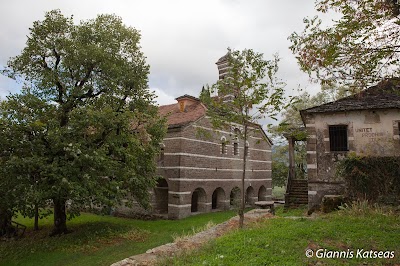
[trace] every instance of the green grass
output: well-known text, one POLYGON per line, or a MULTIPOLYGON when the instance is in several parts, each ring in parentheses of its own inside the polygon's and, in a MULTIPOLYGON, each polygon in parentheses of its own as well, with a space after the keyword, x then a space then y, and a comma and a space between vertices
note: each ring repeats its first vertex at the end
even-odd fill
MULTIPOLYGON (((162 265, 295 265, 400 265, 400 218, 398 213, 367 212, 356 215, 351 212, 341 211, 329 214, 314 219, 290 219, 282 217, 266 220, 242 231, 235 231, 215 240, 201 250, 186 254, 172 260, 162 262, 162 265), (395 259, 366 259, 360 258, 346 259, 336 258, 332 259, 307 258, 304 253, 308 249, 315 251, 319 249, 326 249, 330 251, 354 251, 354 258, 358 249, 381 251, 395 251, 395 259)), ((297 211, 289 211, 287 216, 299 216, 297 211)), ((281 210, 278 210, 278 215, 283 214, 281 210)))
POLYGON ((275 186, 272 190, 272 196, 275 200, 276 199, 284 200, 284 196, 286 189, 283 185, 283 187, 279 187, 275 186))
POLYGON ((296 208, 292 208, 285 210, 282 205, 282 207, 281 207, 276 208, 276 210, 275 215, 281 217, 287 217, 294 216, 296 217, 307 216, 308 207, 307 206, 303 206, 296 208))
POLYGON ((194 230, 203 227, 210 221, 217 224, 226 220, 235 215, 232 211, 196 215, 177 221, 168 220, 146 221, 106 216, 102 216, 86 213, 68 222, 68 226, 72 233, 57 237, 48 237, 52 224, 51 217, 40 221, 41 230, 37 232, 32 231, 33 219, 18 217, 15 221, 29 226, 24 237, 18 240, 0 241, 0 265, 108 265, 133 255, 142 253, 151 248, 173 241, 173 237, 190 234, 194 230))

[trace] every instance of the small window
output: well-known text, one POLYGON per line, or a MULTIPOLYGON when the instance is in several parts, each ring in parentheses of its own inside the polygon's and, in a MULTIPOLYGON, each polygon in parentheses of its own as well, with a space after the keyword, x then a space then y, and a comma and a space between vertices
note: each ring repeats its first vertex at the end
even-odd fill
POLYGON ((399 139, 400 137, 400 122, 398 122, 398 126, 397 124, 398 128, 398 129, 399 139))
POLYGON ((234 147, 233 145, 234 151, 234 155, 238 155, 239 151, 239 146, 237 142, 234 142, 234 147))
POLYGON ((226 154, 227 152, 227 144, 226 139, 227 138, 223 137, 221 139, 221 154, 226 154))
POLYGON ((246 140, 245 151, 246 156, 250 155, 249 154, 249 142, 247 141, 246 140))
POLYGON ((163 162, 164 161, 165 151, 165 146, 162 142, 160 145, 160 151, 158 160, 159 162, 163 162))
POLYGON ((332 126, 329 126, 329 133, 330 147, 330 151, 348 151, 348 145, 347 130, 347 126, 345 125, 336 125, 332 126))

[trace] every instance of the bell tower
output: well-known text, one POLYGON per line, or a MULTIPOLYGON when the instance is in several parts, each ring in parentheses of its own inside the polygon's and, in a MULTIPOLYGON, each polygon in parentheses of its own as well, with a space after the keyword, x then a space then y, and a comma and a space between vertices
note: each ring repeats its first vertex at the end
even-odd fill
MULTIPOLYGON (((230 68, 229 63, 230 52, 229 52, 219 59, 216 63, 219 73, 219 81, 227 80, 228 78, 230 68)), ((218 91, 218 96, 222 98, 224 102, 232 102, 235 97, 234 92, 233 90, 225 89, 225 92, 221 93, 223 92, 218 91)))
POLYGON ((219 74, 219 80, 223 80, 225 78, 229 71, 229 58, 230 54, 229 52, 226 54, 217 61, 216 64, 218 68, 219 74))

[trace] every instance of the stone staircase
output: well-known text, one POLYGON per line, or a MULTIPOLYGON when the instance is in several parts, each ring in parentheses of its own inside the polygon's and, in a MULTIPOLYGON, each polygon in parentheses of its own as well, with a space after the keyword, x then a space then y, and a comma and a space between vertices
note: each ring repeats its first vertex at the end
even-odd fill
POLYGON ((289 186, 288 185, 288 190, 285 195, 285 208, 293 208, 308 204, 308 182, 307 180, 297 179, 293 179, 292 181, 291 179, 289 186))

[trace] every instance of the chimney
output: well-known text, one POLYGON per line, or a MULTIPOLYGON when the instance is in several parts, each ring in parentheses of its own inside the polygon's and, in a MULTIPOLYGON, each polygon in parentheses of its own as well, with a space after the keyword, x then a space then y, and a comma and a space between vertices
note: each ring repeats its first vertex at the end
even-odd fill
POLYGON ((185 112, 187 111, 187 107, 200 102, 200 99, 197 98, 186 94, 182 96, 181 96, 175 99, 178 101, 178 107, 180 111, 181 112, 185 112))

